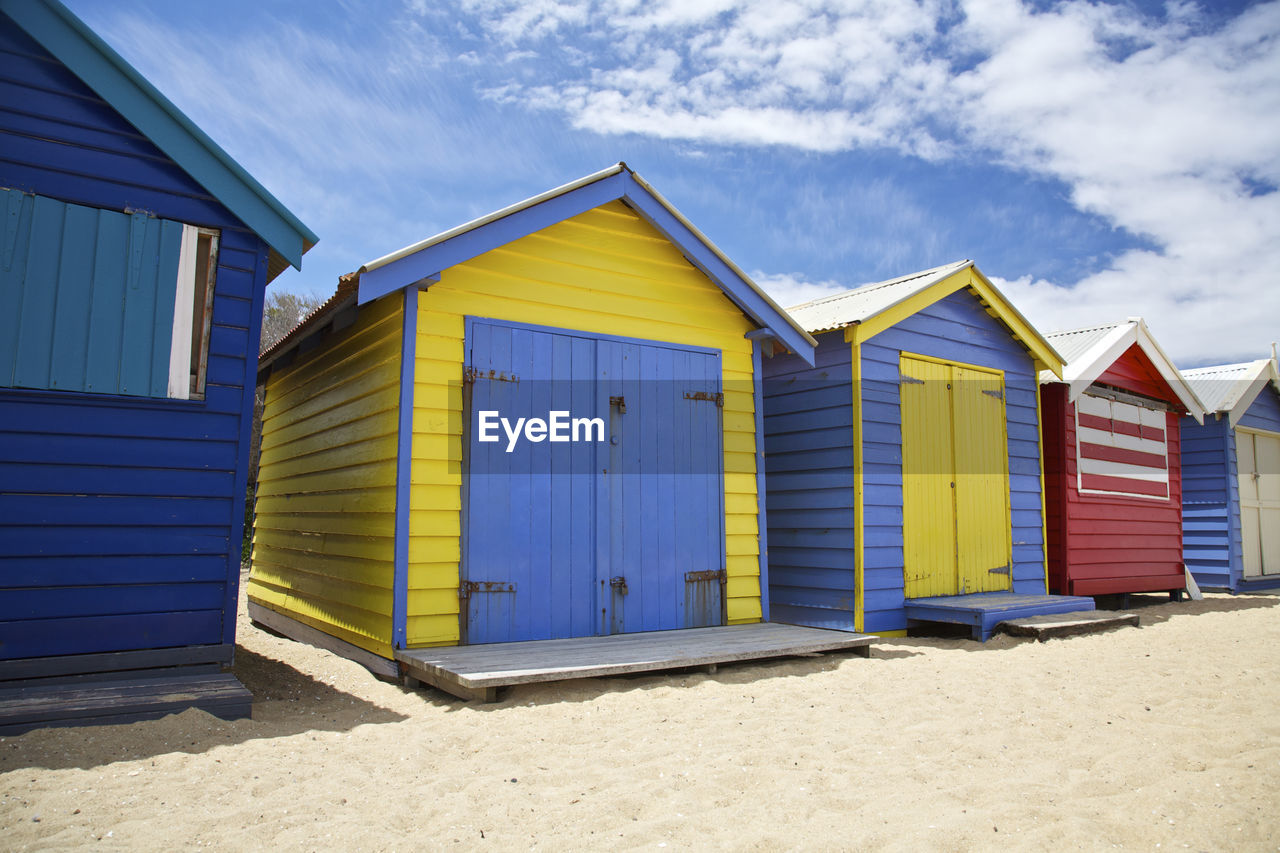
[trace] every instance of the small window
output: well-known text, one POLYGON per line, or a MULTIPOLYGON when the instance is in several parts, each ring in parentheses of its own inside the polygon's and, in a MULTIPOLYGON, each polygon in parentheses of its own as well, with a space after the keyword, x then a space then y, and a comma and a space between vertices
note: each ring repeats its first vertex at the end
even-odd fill
POLYGON ((204 399, 218 250, 218 231, 184 225, 178 269, 173 319, 168 396, 179 399, 204 399))
POLYGON ((157 217, 146 211, 114 211, 74 204, 9 188, 0 188, 0 218, 6 223, 0 238, 0 387, 158 398, 201 399, 205 396, 219 232, 157 217))
POLYGON ((1166 432, 1166 411, 1084 392, 1076 403, 1078 489, 1082 493, 1168 500, 1170 494, 1169 465, 1166 432))

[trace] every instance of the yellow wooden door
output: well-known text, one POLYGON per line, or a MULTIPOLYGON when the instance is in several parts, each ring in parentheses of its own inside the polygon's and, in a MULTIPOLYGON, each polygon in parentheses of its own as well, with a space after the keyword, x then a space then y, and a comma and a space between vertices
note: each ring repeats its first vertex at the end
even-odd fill
POLYGON ((1011 589, 1011 518, 1003 379, 1002 374, 953 365, 952 396, 956 462, 955 483, 958 587, 961 593, 1002 591, 1011 589))
POLYGON ((902 354, 900 358, 903 477, 904 595, 909 598, 1006 590, 1010 589, 1011 533, 1003 377, 1000 372, 902 354))
POLYGON ((953 430, 949 388, 951 368, 945 364, 902 355, 900 363, 903 476, 903 531, 905 596, 909 598, 955 594, 956 566, 953 430))

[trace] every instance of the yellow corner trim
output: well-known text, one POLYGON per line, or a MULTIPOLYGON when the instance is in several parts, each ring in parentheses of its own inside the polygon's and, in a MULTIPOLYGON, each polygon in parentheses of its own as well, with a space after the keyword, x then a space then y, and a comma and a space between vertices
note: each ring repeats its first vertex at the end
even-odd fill
POLYGON ((908 636, 908 630, 891 630, 889 631, 884 631, 872 632, 873 635, 882 638, 904 638, 908 636))
POLYGON ((1030 351, 1034 359, 1059 378, 1062 378, 1063 363, 1054 349, 1044 338, 990 282, 978 271, 972 270, 970 286, 995 310, 998 317, 1013 330, 1015 334, 1030 351))

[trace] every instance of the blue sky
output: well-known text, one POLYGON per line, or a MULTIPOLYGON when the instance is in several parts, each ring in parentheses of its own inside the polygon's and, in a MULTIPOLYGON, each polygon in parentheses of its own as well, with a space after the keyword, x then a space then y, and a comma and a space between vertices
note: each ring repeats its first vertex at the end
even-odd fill
POLYGON ((1144 315, 1161 344, 1184 366, 1264 357, 1280 329, 1280 3, 1021 3, 1014 0, 774 0, 754 3, 723 0, 456 0, 174 3, 169 0, 70 0, 67 4, 321 236, 302 268, 277 278, 275 288, 328 296, 340 275, 390 251, 624 159, 783 304, 970 257, 1045 331, 1144 315))

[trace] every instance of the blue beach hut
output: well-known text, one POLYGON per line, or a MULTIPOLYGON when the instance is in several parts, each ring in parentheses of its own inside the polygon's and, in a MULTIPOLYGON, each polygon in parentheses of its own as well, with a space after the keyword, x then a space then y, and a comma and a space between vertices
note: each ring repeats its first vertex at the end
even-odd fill
POLYGON ((1280 588, 1280 371, 1274 358, 1245 363, 1197 368, 1181 372, 1209 413, 1201 425, 1183 417, 1183 556, 1199 587, 1235 593, 1280 588))
POLYGON ((900 634, 917 621, 967 624, 976 639, 986 639, 1000 621, 1017 616, 1093 609, 1092 599, 1046 595, 1042 461, 1037 370, 1061 376, 1062 360, 1051 345, 968 260, 822 298, 790 309, 792 316, 818 340, 815 368, 785 354, 764 360, 766 486, 769 582, 773 620, 884 635, 900 634))
POLYGON ((309 250, 316 236, 85 25, 55 0, 2 0, 0 10, 4 85, 0 87, 0 200, 5 216, 0 273, 0 689, 0 734, 48 721, 126 720, 196 705, 226 716, 247 715, 249 694, 222 668, 232 660, 258 340, 266 283, 309 250), (75 678, 80 705, 66 705, 57 685, 75 678), (94 675, 116 679, 99 693, 83 678, 94 675), (22 712, 13 711, 14 689, 20 692, 22 712))

